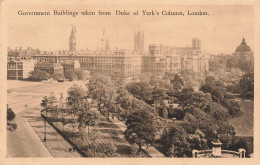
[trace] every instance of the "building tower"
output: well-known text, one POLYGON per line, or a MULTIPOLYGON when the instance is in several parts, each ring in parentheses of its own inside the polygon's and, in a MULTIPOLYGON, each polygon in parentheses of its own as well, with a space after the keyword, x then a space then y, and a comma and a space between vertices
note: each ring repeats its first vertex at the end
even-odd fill
POLYGON ((192 47, 193 49, 197 49, 200 50, 201 48, 201 43, 200 39, 195 38, 193 39, 192 40, 192 47))
POLYGON ((75 53, 76 51, 76 30, 74 26, 73 27, 71 31, 71 34, 69 38, 69 50, 71 54, 75 53))
POLYGON ((137 33, 134 33, 134 52, 139 54, 143 54, 144 52, 144 32, 141 33, 139 30, 137 33))
POLYGON ((109 51, 110 49, 108 39, 107 39, 105 47, 105 51, 109 51))

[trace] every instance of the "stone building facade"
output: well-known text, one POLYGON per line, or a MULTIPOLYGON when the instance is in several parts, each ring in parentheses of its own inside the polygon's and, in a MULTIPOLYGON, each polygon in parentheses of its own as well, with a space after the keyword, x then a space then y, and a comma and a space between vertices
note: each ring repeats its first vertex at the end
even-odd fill
POLYGON ((43 71, 48 72, 46 73, 52 74, 56 73, 63 74, 63 68, 61 64, 57 63, 38 63, 36 64, 34 69, 37 70, 37 69, 43 71))
POLYGON ((29 73, 33 71, 34 71, 35 60, 21 60, 23 59, 16 60, 12 60, 14 59, 7 61, 7 79, 12 80, 25 79, 29 77, 29 73))
POLYGON ((211 55, 209 59, 209 70, 212 71, 230 71, 231 67, 238 68, 244 71, 251 72, 254 70, 254 53, 250 47, 251 46, 248 46, 244 38, 243 37, 241 44, 237 46, 233 54, 225 54, 211 55))
POLYGON ((78 61, 81 69, 88 70, 93 73, 108 75, 111 75, 114 71, 119 70, 126 76, 134 76, 139 75, 142 73, 152 73, 159 76, 167 72, 178 72, 183 70, 187 70, 197 72, 203 72, 208 70, 208 62, 206 57, 201 54, 201 43, 199 39, 192 39, 192 47, 173 47, 153 44, 149 45, 149 49, 147 54, 145 54, 144 47, 144 32, 137 31, 134 35, 134 51, 129 51, 120 49, 110 50, 108 38, 104 47, 104 48, 94 51, 76 51, 76 30, 73 26, 69 40, 69 51, 62 51, 47 53, 49 52, 39 52, 31 57, 37 61, 35 68, 46 71, 51 74, 52 74, 61 68, 60 65, 64 66, 68 69, 67 61, 78 61))
POLYGON ((172 72, 176 73, 180 71, 204 72, 208 70, 208 58, 204 55, 201 53, 200 40, 198 39, 193 39, 192 42, 192 47, 172 47, 160 45, 153 44, 149 45, 149 52, 147 56, 143 56, 142 59, 143 59, 142 64, 143 66, 142 71, 143 73, 148 72, 152 73, 156 75, 161 75, 165 72, 172 72))

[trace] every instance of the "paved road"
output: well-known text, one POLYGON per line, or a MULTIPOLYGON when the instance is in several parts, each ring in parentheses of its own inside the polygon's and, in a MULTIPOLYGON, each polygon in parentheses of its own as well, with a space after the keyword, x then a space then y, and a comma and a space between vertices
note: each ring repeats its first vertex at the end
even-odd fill
POLYGON ((26 113, 24 112, 17 114, 16 119, 16 124, 18 125, 18 129, 16 131, 12 132, 8 131, 7 134, 7 157, 52 157, 51 153, 48 150, 42 142, 34 131, 33 129, 28 122, 26 118, 22 117, 26 113))
MULTIPOLYGON (((48 149, 50 153, 51 153, 53 157, 81 157, 81 155, 77 152, 70 152, 69 149, 73 147, 58 133, 57 133, 55 129, 47 123, 46 124, 46 137, 47 139, 45 143, 44 141, 44 144, 48 149)), ((44 120, 42 117, 38 117, 32 116, 28 121, 31 126, 37 134, 39 138, 43 141, 45 135, 45 131, 44 120)))
POLYGON ((54 153, 58 152, 50 152, 49 150, 42 141, 39 136, 35 131, 28 121, 29 119, 40 117, 40 109, 41 111, 40 103, 43 96, 48 95, 53 91, 55 95, 59 98, 59 94, 62 92, 65 94, 67 90, 73 83, 44 83, 40 82, 36 83, 36 82, 33 83, 21 81, 8 81, 8 88, 11 93, 8 93, 7 102, 10 108, 16 113, 16 117, 15 121, 18 126, 17 130, 13 132, 7 131, 7 157, 52 157, 54 153))

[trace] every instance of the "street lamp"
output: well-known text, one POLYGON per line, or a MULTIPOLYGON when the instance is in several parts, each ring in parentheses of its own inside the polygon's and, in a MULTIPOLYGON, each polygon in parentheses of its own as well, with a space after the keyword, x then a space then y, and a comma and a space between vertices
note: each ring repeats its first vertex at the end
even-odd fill
POLYGON ((47 108, 45 111, 46 114, 44 120, 45 131, 44 134, 44 140, 42 141, 46 142, 47 141, 46 130, 46 126, 47 122, 46 124, 47 116, 47 108))

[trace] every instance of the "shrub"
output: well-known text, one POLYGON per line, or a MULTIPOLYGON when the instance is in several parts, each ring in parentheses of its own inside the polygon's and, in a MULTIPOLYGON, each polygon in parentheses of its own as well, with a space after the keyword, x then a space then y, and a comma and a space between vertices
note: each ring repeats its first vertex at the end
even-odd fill
POLYGON ((250 156, 249 155, 249 151, 248 153, 249 149, 248 144, 245 139, 241 138, 239 140, 229 147, 229 149, 234 151, 238 151, 239 148, 242 148, 246 150, 246 157, 250 156))
POLYGON ((182 120, 183 119, 185 115, 185 111, 180 107, 176 107, 178 108, 170 108, 169 111, 169 117, 172 117, 170 118, 174 117, 178 120, 182 120))
POLYGON ((162 107, 164 108, 160 108, 159 115, 164 118, 167 118, 168 116, 168 111, 166 107, 162 107))
POLYGON ((29 75, 30 75, 28 79, 33 81, 37 81, 48 80, 50 78, 50 74, 45 71, 40 70, 36 69, 36 70, 29 73, 29 75))
POLYGON ((55 80, 60 80, 64 79, 64 77, 62 73, 55 73, 51 75, 52 76, 49 76, 55 80))
POLYGON ((234 116, 238 115, 240 112, 240 106, 236 101, 230 100, 226 100, 228 101, 224 101, 223 106, 224 104, 224 108, 225 106, 228 110, 229 115, 233 117, 234 116))

